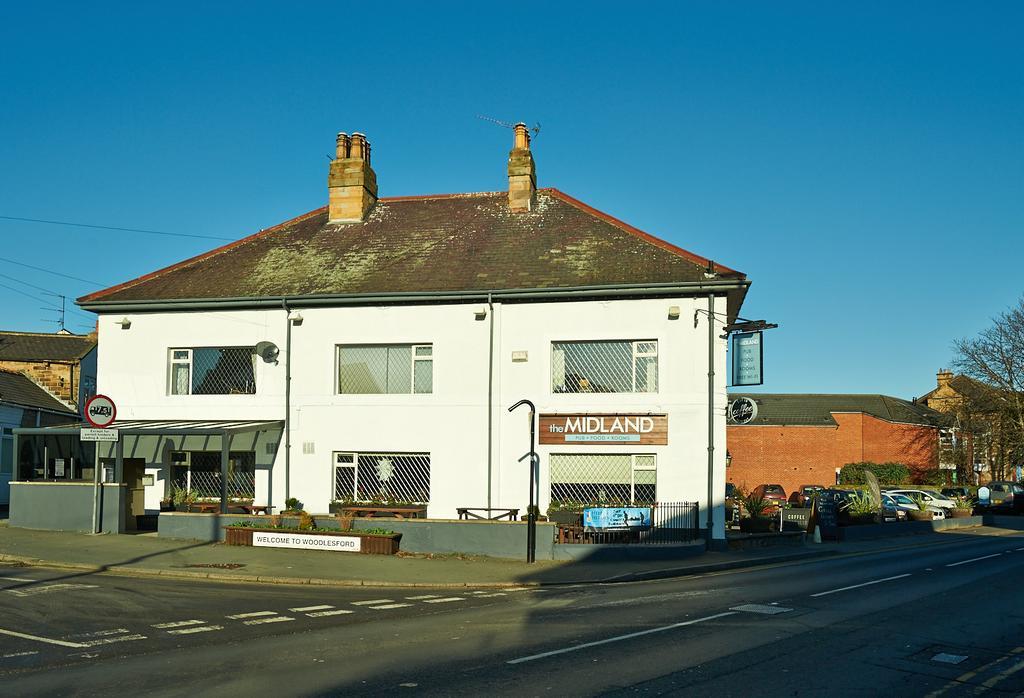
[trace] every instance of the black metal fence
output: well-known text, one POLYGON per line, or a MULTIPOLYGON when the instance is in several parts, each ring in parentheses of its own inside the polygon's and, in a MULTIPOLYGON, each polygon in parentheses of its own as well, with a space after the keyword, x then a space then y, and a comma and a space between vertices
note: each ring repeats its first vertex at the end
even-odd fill
POLYGON ((577 520, 570 523, 559 523, 557 543, 593 544, 673 544, 697 540, 701 536, 699 503, 695 502, 660 502, 651 506, 651 520, 649 526, 601 529, 583 526, 582 513, 577 520))

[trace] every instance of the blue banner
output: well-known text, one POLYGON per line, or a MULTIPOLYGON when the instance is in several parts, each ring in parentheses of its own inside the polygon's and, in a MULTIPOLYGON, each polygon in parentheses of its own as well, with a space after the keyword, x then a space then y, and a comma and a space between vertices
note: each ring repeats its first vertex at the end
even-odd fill
POLYGON ((587 530, 643 529, 651 528, 651 507, 603 507, 601 508, 585 508, 583 514, 583 524, 587 530))
POLYGON ((732 386, 738 386, 763 385, 763 353, 762 334, 759 330, 755 332, 740 332, 733 334, 732 357, 732 386))

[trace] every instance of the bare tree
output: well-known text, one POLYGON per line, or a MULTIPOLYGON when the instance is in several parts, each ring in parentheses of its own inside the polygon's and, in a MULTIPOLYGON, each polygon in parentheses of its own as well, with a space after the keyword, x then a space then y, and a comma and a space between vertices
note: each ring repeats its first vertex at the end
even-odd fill
POLYGON ((954 366, 961 373, 973 379, 985 387, 975 395, 968 397, 966 407, 976 415, 984 415, 984 421, 988 423, 993 475, 997 469, 1005 476, 1007 466, 1024 463, 1024 296, 1015 305, 993 318, 991 326, 981 331, 977 337, 954 342, 955 357, 954 366))

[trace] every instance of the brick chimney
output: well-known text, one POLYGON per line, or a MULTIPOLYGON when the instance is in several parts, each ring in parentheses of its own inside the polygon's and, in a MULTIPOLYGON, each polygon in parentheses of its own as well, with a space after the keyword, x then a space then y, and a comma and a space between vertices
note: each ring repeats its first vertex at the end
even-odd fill
POLYGON ((937 387, 941 388, 949 386, 954 374, 947 369, 942 368, 937 373, 937 387))
POLYGON ((328 179, 329 195, 329 222, 359 222, 365 220, 367 214, 377 200, 377 188, 376 177, 370 163, 370 144, 362 133, 353 133, 350 138, 346 133, 339 133, 336 142, 336 159, 331 162, 328 179))
POLYGON ((509 193, 509 202, 510 210, 514 213, 528 212, 532 209, 536 187, 535 165, 530 148, 530 136, 525 123, 517 123, 514 127, 514 145, 509 154, 508 165, 509 193))

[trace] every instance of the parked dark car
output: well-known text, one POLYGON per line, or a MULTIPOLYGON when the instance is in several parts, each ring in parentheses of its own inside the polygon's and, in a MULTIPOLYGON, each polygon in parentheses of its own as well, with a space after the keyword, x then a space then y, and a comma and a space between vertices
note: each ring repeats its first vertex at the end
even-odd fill
POLYGON ((819 492, 825 489, 822 485, 801 485, 798 489, 793 491, 789 497, 789 504, 795 507, 802 508, 809 507, 813 498, 819 492))
POLYGON ((787 504, 787 498, 785 490, 781 485, 775 484, 760 484, 753 490, 753 494, 761 496, 777 509, 782 507, 787 504))

